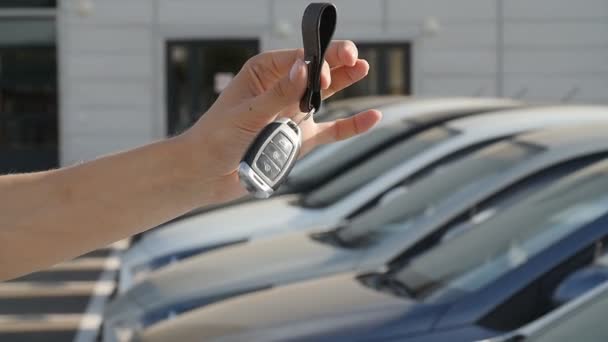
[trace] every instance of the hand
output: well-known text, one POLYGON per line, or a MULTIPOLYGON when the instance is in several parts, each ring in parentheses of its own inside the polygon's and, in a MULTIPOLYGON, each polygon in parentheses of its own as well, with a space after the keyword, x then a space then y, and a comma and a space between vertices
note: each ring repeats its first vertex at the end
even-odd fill
MULTIPOLYGON (((266 52, 251 58, 244 66, 214 104, 191 129, 184 134, 193 149, 190 155, 202 168, 200 172, 211 179, 221 190, 215 192, 217 201, 227 201, 242 196, 245 192, 238 180, 238 165, 247 148, 263 128, 278 117, 288 117, 298 121, 305 115, 299 111, 299 102, 306 88, 307 82, 307 69, 303 61, 303 49, 266 52)), ((358 58, 358 52, 355 44, 349 41, 336 41, 329 46, 323 66, 321 77, 322 98, 327 98, 365 77, 369 69, 368 62, 358 58)), ((302 155, 319 145, 346 139, 369 130, 381 119, 381 113, 375 110, 367 110, 351 117, 327 123, 315 123, 312 117, 300 124, 303 139, 302 155)))

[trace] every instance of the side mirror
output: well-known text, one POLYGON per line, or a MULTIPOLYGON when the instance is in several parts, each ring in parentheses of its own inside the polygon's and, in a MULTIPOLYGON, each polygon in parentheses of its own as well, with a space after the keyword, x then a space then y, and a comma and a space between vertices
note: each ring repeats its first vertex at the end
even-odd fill
POLYGON ((594 265, 577 271, 566 277, 556 289, 551 300, 552 300, 553 305, 558 306, 578 297, 583 294, 607 281, 608 281, 608 267, 598 265, 594 265))

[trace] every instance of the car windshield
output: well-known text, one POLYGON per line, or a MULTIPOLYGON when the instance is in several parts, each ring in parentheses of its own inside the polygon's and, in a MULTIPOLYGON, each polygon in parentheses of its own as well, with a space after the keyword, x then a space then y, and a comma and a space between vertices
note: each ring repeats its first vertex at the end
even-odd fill
POLYGON ((343 198, 361 186, 371 181, 375 178, 406 160, 458 134, 458 131, 442 126, 421 132, 410 139, 403 141, 347 171, 346 171, 325 185, 305 196, 302 204, 306 207, 321 207, 329 205, 343 198))
POLYGON ((608 210, 608 162, 601 162, 584 169, 560 181, 554 185, 510 207, 474 228, 463 233, 418 255, 394 275, 404 284, 416 298, 432 301, 447 296, 453 296, 474 291, 486 285, 520 265, 541 251, 583 225, 596 219, 608 210))
POLYGON ((608 341, 608 327, 605 323, 608 312, 608 293, 604 292, 599 298, 595 298, 581 306, 574 311, 563 317, 557 320, 547 327, 525 339, 526 342, 544 342, 567 341, 602 342, 608 341))
POLYGON ((375 208, 364 213, 352 221, 348 227, 339 231, 338 235, 342 240, 350 242, 364 238, 365 240, 381 238, 396 229, 400 231, 405 230, 412 226, 409 222, 424 214, 432 214, 433 209, 452 194, 472 184, 506 171, 511 167, 541 152, 542 148, 534 145, 524 144, 514 141, 504 141, 496 143, 458 159, 452 161, 433 169, 420 178, 417 178, 411 186, 404 186, 401 190, 399 195, 392 196, 388 193, 391 198, 380 200, 380 204, 375 208))
MULTIPOLYGON (((410 130, 412 126, 404 120, 397 123, 382 127, 377 128, 368 133, 343 143, 337 150, 332 151, 332 153, 323 157, 316 163, 304 163, 298 162, 294 168, 288 179, 288 185, 292 188, 309 187, 314 187, 318 184, 323 182, 327 176, 333 174, 346 166, 353 161, 367 154, 374 149, 390 140, 394 139, 410 130)), ((322 150, 314 150, 311 154, 323 154, 322 150)), ((307 156, 304 158, 311 158, 307 156)))

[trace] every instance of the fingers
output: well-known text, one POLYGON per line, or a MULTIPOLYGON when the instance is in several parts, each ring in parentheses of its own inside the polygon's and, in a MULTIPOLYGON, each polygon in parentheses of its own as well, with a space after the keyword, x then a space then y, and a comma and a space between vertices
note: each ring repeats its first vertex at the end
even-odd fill
MULTIPOLYGON (((256 68, 265 70, 279 79, 288 72, 297 59, 303 59, 304 53, 303 49, 289 49, 287 50, 278 50, 261 53, 249 61, 256 68)), ((351 41, 333 41, 328 48, 326 52, 325 59, 328 64, 329 68, 334 68, 344 66, 353 66, 356 62, 358 58, 358 51, 355 44, 351 41)))
POLYGON ((321 89, 324 90, 329 88, 332 82, 331 71, 329 64, 325 61, 322 66, 321 77, 321 89))
POLYGON ((331 43, 326 52, 325 59, 329 64, 331 68, 334 68, 344 66, 353 66, 357 62, 358 58, 358 50, 355 44, 351 41, 345 40, 347 41, 335 41, 331 43))
POLYGON ((357 60, 355 64, 351 67, 344 66, 331 71, 331 85, 323 91, 323 100, 361 80, 369 73, 369 64, 364 60, 357 60))
POLYGON ((342 119, 327 123, 321 123, 317 125, 318 129, 318 133, 313 139, 313 143, 316 145, 325 144, 350 138, 356 135, 366 132, 379 122, 383 116, 378 110, 368 110, 348 118, 342 119))
POLYGON ((296 105, 300 100, 306 88, 307 76, 307 67, 302 60, 296 60, 287 76, 285 76, 271 88, 260 95, 254 98, 247 104, 248 108, 243 111, 246 116, 245 120, 253 120, 257 123, 265 124, 274 119, 279 112, 290 106, 296 105))

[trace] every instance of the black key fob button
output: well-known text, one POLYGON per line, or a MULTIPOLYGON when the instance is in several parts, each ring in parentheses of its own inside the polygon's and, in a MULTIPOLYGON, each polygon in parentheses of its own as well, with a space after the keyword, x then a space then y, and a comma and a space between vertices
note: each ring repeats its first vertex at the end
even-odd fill
POLYGON ((272 140, 272 144, 273 143, 281 149, 285 154, 290 155, 290 154, 293 149, 293 144, 289 138, 282 133, 278 133, 272 140))
POLYGON ((278 175, 280 173, 280 169, 265 155, 264 154, 260 155, 256 163, 257 168, 270 180, 274 180, 278 175))
POLYGON ((281 168, 285 165, 288 160, 289 156, 286 154, 275 145, 271 142, 266 147, 263 152, 263 153, 271 159, 279 168, 281 168))

